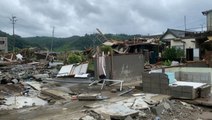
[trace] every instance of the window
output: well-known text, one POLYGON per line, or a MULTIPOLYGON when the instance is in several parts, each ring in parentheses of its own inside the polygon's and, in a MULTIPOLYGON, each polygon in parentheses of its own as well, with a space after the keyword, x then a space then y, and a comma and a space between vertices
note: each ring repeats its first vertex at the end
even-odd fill
POLYGON ((4 41, 0 41, 0 44, 4 44, 6 42, 4 41))
POLYGON ((172 46, 178 49, 181 48, 179 49, 183 49, 183 45, 174 45, 176 46, 172 46))

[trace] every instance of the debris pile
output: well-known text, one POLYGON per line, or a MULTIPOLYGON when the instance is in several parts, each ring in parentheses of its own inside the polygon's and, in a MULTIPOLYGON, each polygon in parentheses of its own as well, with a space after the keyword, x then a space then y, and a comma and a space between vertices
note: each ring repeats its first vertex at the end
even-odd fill
POLYGON ((87 118, 91 118, 94 120, 104 120, 109 119, 128 120, 136 120, 140 119, 145 120, 172 120, 182 120, 187 119, 191 120, 196 119, 202 119, 198 116, 203 113, 202 112, 202 108, 176 100, 167 100, 169 99, 164 100, 159 103, 151 104, 145 102, 143 105, 139 102, 136 103, 136 98, 134 102, 126 101, 120 101, 124 103, 120 104, 117 104, 121 102, 113 103, 93 109, 89 110, 85 110, 84 113, 87 115, 83 117, 80 119, 84 120, 87 118))
POLYGON ((0 109, 12 109, 21 108, 25 106, 45 105, 47 103, 46 101, 39 98, 42 88, 45 84, 47 79, 49 79, 57 74, 59 70, 58 71, 57 66, 55 66, 50 69, 49 68, 49 64, 47 60, 37 59, 38 62, 31 61, 36 53, 37 52, 29 52, 32 54, 26 54, 30 51, 26 51, 22 54, 26 55, 24 56, 18 53, 15 57, 13 53, 11 55, 10 53, 2 55, 1 58, 2 58, 0 62, 1 63, 0 72, 0 105, 1 103, 0 109), (27 55, 29 57, 27 61, 26 59, 27 55))
MULTIPOLYGON (((95 78, 86 72, 89 66, 88 62, 70 64, 65 66, 61 61, 55 62, 55 57, 46 53, 25 51, 25 53, 7 55, 3 56, 0 69, 0 111, 14 111, 18 109, 36 108, 38 110, 27 112, 23 112, 27 114, 23 119, 31 119, 29 114, 37 115, 39 120, 40 110, 44 110, 44 115, 49 110, 54 114, 61 114, 69 118, 75 117, 75 113, 81 114, 76 119, 85 120, 108 120, 112 119, 119 120, 147 120, 151 119, 158 120, 182 120, 187 119, 191 120, 196 119, 203 119, 200 115, 204 113, 204 108, 183 102, 180 99, 187 91, 188 95, 195 93, 193 99, 207 97, 211 91, 210 85, 201 87, 194 85, 194 82, 188 82, 171 80, 172 76, 174 80, 174 74, 168 74, 160 73, 156 70, 149 74, 142 74, 146 70, 161 68, 161 65, 146 65, 143 63, 145 58, 141 55, 128 55, 107 56, 106 62, 102 59, 97 58, 96 63, 94 63, 96 73, 95 78), (51 106, 55 110, 51 111, 51 106), (171 96, 176 98, 174 100, 171 96), (28 53, 33 53, 32 55, 28 53)), ((151 40, 153 41, 137 41, 119 44, 114 44, 115 48, 123 44, 129 45, 128 52, 138 52, 145 44, 152 45, 157 41, 151 40), (136 45, 139 49, 129 49, 136 45)), ((200 73, 201 81, 211 77, 205 77, 205 74, 200 73)), ((0 112, 0 118, 6 119, 1 115, 7 116, 0 112)), ((117 53, 121 52, 117 48, 117 53)), ((162 73, 164 69, 160 69, 162 73)), ((186 100, 192 101, 190 98, 186 100)), ((18 112, 13 115, 19 114, 18 112)))

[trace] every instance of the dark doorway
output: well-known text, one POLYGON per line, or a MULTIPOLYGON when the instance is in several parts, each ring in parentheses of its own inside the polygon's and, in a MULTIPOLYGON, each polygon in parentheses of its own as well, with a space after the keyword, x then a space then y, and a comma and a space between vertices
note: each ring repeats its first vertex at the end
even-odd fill
POLYGON ((189 61, 193 61, 193 57, 194 57, 193 53, 193 49, 186 49, 186 60, 189 61))

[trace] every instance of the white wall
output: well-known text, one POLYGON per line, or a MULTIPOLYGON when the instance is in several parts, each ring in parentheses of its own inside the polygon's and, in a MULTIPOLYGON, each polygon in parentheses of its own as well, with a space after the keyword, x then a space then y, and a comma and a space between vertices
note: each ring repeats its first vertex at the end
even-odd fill
POLYGON ((183 42, 182 44, 181 40, 171 40, 171 47, 175 47, 179 48, 179 46, 182 50, 183 48, 183 42))
POLYGON ((185 42, 185 49, 190 48, 196 48, 195 43, 195 39, 193 38, 189 38, 191 39, 183 39, 181 40, 185 42))
POLYGON ((174 46, 183 46, 184 44, 183 42, 185 42, 185 49, 187 49, 187 48, 195 48, 195 39, 194 38, 191 38, 191 39, 182 39, 182 40, 171 40, 171 47, 174 47, 174 46), (182 42, 182 41, 184 41, 182 42))
POLYGON ((5 44, 0 44, 0 50, 2 50, 6 52, 8 52, 8 48, 7 37, 0 37, 0 41, 3 41, 4 43, 5 44))
POLYGON ((163 37, 164 41, 166 39, 175 39, 176 37, 171 34, 168 34, 163 37))
POLYGON ((212 82, 212 68, 208 68, 194 67, 173 67, 171 68, 165 68, 165 72, 180 72, 178 71, 185 72, 193 72, 206 73, 210 73, 211 79, 211 84, 212 82))
POLYGON ((212 12, 209 12, 207 15, 207 29, 208 31, 212 31, 212 12))

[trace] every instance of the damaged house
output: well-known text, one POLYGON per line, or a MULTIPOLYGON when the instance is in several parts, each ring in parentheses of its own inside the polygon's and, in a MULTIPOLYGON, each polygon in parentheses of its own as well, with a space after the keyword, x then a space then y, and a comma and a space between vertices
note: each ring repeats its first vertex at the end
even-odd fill
POLYGON ((7 37, 0 37, 0 51, 2 51, 6 53, 8 52, 8 42, 7 37))
POLYGON ((95 64, 96 78, 98 78, 98 76, 106 76, 104 77, 108 79, 121 80, 140 80, 142 76, 142 72, 144 71, 144 64, 147 62, 153 64, 157 62, 158 57, 159 43, 159 39, 153 38, 138 38, 140 39, 128 40, 122 42, 118 41, 107 41, 102 44, 109 46, 111 46, 112 50, 112 51, 110 55, 105 55, 105 53, 99 53, 97 51, 97 55, 95 60, 95 64))
POLYGON ((179 48, 183 50, 184 50, 184 52, 186 56, 186 60, 190 61, 197 60, 198 62, 199 58, 199 50, 196 46, 196 41, 195 37, 194 37, 190 35, 194 33, 192 32, 187 31, 172 29, 167 29, 167 31, 161 36, 160 40, 166 44, 166 47, 174 47, 179 48))
POLYGON ((166 45, 166 47, 174 47, 179 48, 184 50, 186 56, 185 57, 187 61, 196 61, 204 59, 207 60, 211 58, 207 58, 211 55, 212 47, 211 48, 212 41, 211 43, 212 37, 212 18, 212 10, 208 10, 201 13, 206 16, 207 27, 207 31, 201 32, 197 32, 181 30, 171 29, 167 29, 167 31, 161 36, 160 41, 165 43, 166 45))

